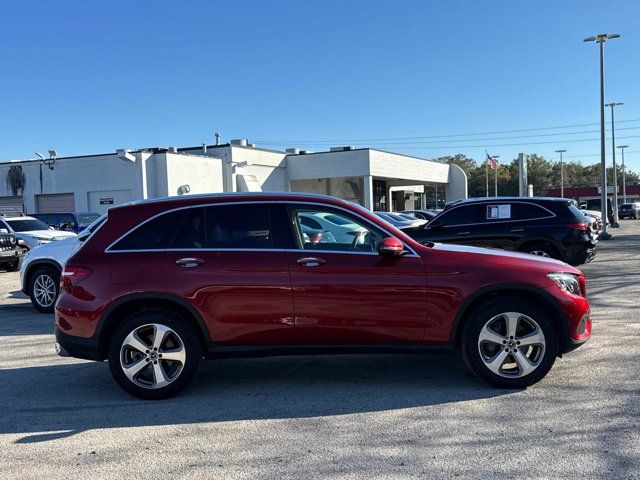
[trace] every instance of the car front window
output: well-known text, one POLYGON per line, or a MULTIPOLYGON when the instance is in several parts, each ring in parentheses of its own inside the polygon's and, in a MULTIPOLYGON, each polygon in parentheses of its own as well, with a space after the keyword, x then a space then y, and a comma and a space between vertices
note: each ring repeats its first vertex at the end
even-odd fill
POLYGON ((293 212, 293 223, 296 230, 301 248, 305 250, 319 250, 342 251, 367 252, 377 251, 377 247, 382 236, 363 222, 354 219, 349 215, 338 213, 332 213, 333 221, 328 221, 321 224, 320 220, 325 212, 313 209, 300 209, 293 212), (316 229, 311 227, 310 223, 321 227, 316 229))

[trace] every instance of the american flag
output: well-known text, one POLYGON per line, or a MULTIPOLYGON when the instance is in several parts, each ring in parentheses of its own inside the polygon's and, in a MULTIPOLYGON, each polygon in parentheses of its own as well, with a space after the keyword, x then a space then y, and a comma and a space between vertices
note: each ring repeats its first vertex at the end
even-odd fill
POLYGON ((498 169, 499 165, 499 163, 497 159, 490 157, 487 153, 487 163, 491 169, 496 170, 498 169))

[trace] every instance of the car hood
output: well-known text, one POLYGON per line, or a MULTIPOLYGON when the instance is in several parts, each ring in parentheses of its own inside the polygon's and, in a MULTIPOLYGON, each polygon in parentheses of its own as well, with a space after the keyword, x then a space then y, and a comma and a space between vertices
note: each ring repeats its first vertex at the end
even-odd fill
POLYGON ((487 263, 551 270, 577 274, 582 274, 579 270, 559 260, 534 255, 526 253, 521 253, 489 248, 484 248, 462 245, 434 243, 432 248, 441 251, 446 251, 454 253, 461 253, 471 255, 469 261, 480 263, 487 263))
POLYGON ((34 236, 32 237, 51 239, 59 239, 71 237, 75 237, 77 235, 72 232, 61 231, 55 230, 36 230, 32 231, 15 232, 17 236, 23 235, 34 236))

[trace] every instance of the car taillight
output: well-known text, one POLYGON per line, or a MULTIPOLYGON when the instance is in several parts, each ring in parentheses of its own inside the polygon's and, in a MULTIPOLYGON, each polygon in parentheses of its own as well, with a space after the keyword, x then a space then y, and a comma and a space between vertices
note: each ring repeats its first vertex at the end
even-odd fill
POLYGON ((92 272, 90 269, 82 267, 66 266, 65 267, 61 275, 61 291, 71 293, 72 288, 90 275, 92 272))
POLYGON ((590 223, 588 222, 580 222, 582 223, 577 223, 569 224, 568 227, 574 229, 576 229, 582 232, 588 232, 590 228, 590 223))

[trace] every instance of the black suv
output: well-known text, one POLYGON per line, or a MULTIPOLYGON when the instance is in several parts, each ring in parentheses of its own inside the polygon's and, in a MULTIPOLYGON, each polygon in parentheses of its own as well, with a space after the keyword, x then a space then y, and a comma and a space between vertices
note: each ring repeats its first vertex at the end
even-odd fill
POLYGON ((632 203, 625 203, 619 206, 619 218, 622 219, 626 218, 635 219, 640 219, 640 202, 636 202, 632 203))
POLYGON ((591 220, 583 215, 581 211, 567 199, 553 198, 507 197, 494 197, 492 198, 476 198, 456 201, 448 204, 442 212, 424 227, 403 229, 404 232, 420 242, 435 242, 452 243, 517 251, 555 258, 573 265, 579 265, 591 261, 595 257, 597 240, 591 228, 591 220))
POLYGON ((0 268, 9 271, 17 271, 20 266, 20 261, 22 254, 22 248, 18 245, 17 240, 14 234, 4 228, 0 228, 0 268))

